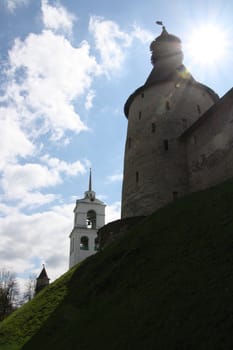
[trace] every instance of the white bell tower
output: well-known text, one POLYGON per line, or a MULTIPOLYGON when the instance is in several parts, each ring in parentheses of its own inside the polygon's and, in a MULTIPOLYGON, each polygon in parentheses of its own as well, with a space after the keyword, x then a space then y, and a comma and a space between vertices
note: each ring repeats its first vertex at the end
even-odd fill
POLYGON ((101 201, 96 198, 95 193, 92 189, 92 177, 91 170, 90 168, 89 183, 89 189, 85 193, 83 199, 76 200, 76 205, 74 209, 74 227, 70 235, 70 246, 69 269, 86 258, 96 253, 98 249, 97 236, 97 232, 105 223, 105 204, 101 201))

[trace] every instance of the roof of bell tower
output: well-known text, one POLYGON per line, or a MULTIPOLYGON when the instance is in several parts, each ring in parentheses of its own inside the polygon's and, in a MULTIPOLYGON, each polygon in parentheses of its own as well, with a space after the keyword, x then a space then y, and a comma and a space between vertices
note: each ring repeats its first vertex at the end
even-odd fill
POLYGON ((85 198, 87 198, 91 200, 92 201, 96 200, 95 199, 95 195, 96 195, 94 191, 92 189, 92 172, 90 167, 89 180, 89 186, 88 191, 85 192, 85 198))
POLYGON ((78 204, 83 203, 96 204, 105 205, 102 201, 96 198, 96 192, 92 190, 92 170, 90 167, 89 178, 88 185, 88 189, 84 194, 84 198, 76 200, 76 205, 74 209, 74 212, 76 209, 78 204))

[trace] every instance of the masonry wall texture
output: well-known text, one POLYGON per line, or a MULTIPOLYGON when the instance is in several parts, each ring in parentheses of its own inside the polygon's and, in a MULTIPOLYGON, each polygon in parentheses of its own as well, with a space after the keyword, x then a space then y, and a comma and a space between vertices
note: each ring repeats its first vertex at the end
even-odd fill
POLYGON ((128 128, 125 149, 123 187, 122 192, 122 218, 150 214, 167 203, 190 192, 206 188, 233 176, 233 153, 232 149, 233 141, 233 89, 221 99, 211 89, 197 82, 182 64, 183 57, 179 38, 169 35, 164 27, 162 33, 151 45, 153 68, 145 84, 134 92, 128 99, 125 105, 125 113, 128 119, 128 128))
POLYGON ((188 168, 189 180, 189 188, 190 192, 197 191, 212 186, 232 177, 233 177, 233 88, 226 95, 200 118, 187 133, 183 135, 182 139, 186 146, 188 168))
POLYGON ((186 169, 185 151, 184 147, 180 145, 178 138, 200 115, 201 111, 206 111, 214 102, 213 97, 206 91, 204 86, 195 83, 187 79, 178 79, 174 81, 162 82, 144 89, 144 92, 136 95, 130 107, 128 119, 128 127, 125 151, 124 183, 123 188, 123 208, 124 216, 134 216, 138 214, 138 210, 140 210, 140 215, 145 215, 153 211, 162 206, 172 199, 176 192, 182 195, 187 193, 187 189, 188 181, 186 169))

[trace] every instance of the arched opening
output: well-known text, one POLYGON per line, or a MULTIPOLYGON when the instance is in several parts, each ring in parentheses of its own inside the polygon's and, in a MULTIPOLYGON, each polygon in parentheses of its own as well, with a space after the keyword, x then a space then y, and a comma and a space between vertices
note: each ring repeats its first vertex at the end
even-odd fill
POLYGON ((87 228, 91 229, 95 229, 96 227, 96 212, 93 210, 91 210, 87 212, 86 222, 87 224, 87 228))
POLYGON ((82 236, 80 240, 80 250, 89 250, 89 240, 87 236, 82 236))

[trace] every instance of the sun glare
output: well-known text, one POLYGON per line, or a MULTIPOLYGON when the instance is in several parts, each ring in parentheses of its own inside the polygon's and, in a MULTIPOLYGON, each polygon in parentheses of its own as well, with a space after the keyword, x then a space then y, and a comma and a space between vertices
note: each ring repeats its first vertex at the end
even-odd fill
POLYGON ((225 56, 227 48, 227 36, 225 32, 219 28, 215 26, 205 25, 207 26, 200 27, 193 31, 189 37, 190 39, 187 45, 190 54, 195 61, 201 64, 210 64, 217 63, 225 56))

